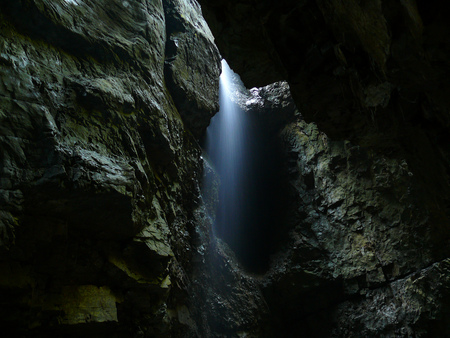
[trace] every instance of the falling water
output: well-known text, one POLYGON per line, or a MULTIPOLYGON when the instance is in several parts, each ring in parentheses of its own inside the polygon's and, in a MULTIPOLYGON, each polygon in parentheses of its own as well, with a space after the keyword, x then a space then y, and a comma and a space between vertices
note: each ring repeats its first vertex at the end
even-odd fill
POLYGON ((215 217, 216 221, 213 229, 216 235, 222 238, 232 239, 231 243, 239 241, 242 218, 243 194, 245 174, 245 159, 247 150, 245 141, 246 121, 245 116, 239 107, 232 99, 235 90, 239 90, 239 86, 242 86, 238 77, 230 68, 224 59, 222 62, 222 73, 220 79, 219 95, 220 109, 219 113, 214 116, 207 131, 206 151, 217 173, 220 177, 219 204, 215 217))
POLYGON ((216 236, 224 240, 233 250, 244 265, 253 270, 265 269, 262 265, 267 264, 271 244, 274 219, 272 209, 275 204, 274 199, 278 199, 276 191, 278 183, 272 178, 280 176, 274 169, 279 161, 274 154, 272 143, 262 131, 255 116, 243 111, 237 102, 246 96, 247 91, 240 80, 239 76, 232 71, 223 59, 219 90, 220 110, 212 119, 206 135, 205 150, 211 164, 220 178, 219 201, 215 216, 215 222, 213 230, 216 236))

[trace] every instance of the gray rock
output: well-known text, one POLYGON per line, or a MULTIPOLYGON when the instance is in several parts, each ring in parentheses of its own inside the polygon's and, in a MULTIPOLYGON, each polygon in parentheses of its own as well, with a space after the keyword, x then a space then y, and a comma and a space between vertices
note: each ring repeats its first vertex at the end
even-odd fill
POLYGON ((209 124, 210 118, 219 110, 218 101, 218 88, 221 69, 219 53, 214 43, 214 38, 202 16, 200 7, 196 1, 184 0, 164 1, 164 7, 166 18, 166 29, 168 37, 166 44, 165 67, 167 85, 177 108, 188 128, 198 138, 202 135, 209 124))
POLYGON ((4 1, 0 6, 2 40, 0 44, 0 237, 2 273, 0 292, 5 305, 1 310, 2 326, 18 335, 103 335, 111 333, 121 336, 162 336, 178 330, 197 330, 195 322, 184 315, 172 317, 174 309, 189 308, 189 298, 180 280, 187 277, 186 272, 178 274, 175 267, 188 266, 192 244, 188 233, 193 206, 199 199, 198 189, 201 173, 199 146, 192 136, 201 134, 218 107, 219 56, 196 1, 169 3, 158 1, 118 1, 60 0, 56 1, 4 1), (169 24, 186 26, 182 49, 175 56, 176 66, 169 79, 166 65, 166 49, 174 37, 169 24), (181 107, 196 103, 196 125, 190 123, 181 107), (196 78, 182 78, 182 65, 191 67, 196 78), (171 17, 165 13, 166 5, 172 7, 171 17), (186 48, 192 42, 197 48, 186 48))

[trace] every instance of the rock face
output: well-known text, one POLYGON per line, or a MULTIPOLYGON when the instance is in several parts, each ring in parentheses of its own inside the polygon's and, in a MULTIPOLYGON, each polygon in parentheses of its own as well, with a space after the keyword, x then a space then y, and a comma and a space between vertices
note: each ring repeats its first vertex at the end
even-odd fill
POLYGON ((332 141, 315 126, 299 119, 285 127, 281 134, 288 152, 291 193, 290 231, 284 247, 267 276, 264 292, 269 308, 280 312, 274 333, 281 331, 288 335, 300 329, 309 336, 373 336, 442 335, 449 330, 445 323, 448 316, 447 296, 449 291, 446 250, 446 239, 436 234, 436 221, 432 220, 430 206, 423 203, 423 197, 406 160, 379 152, 370 151, 347 141, 332 141))
POLYGON ((260 1, 257 5, 245 0, 221 1, 200 1, 221 52, 248 87, 265 85, 281 79, 288 80, 296 104, 307 122, 315 122, 321 131, 333 139, 348 140, 357 145, 381 150, 387 153, 397 153, 399 158, 405 158, 421 185, 422 192, 433 205, 435 218, 441 219, 439 231, 448 233, 449 159, 448 137, 450 129, 448 90, 449 65, 446 17, 448 6, 437 2, 412 1, 322 1, 318 0, 298 1, 260 1))
POLYGON ((307 336, 445 336, 449 331, 448 285, 449 203, 449 103, 444 93, 450 89, 447 82, 449 65, 446 17, 448 6, 437 2, 409 1, 276 1, 261 1, 256 4, 243 0, 225 1, 200 1, 221 53, 248 86, 260 86, 282 79, 287 80, 301 117, 286 126, 279 136, 284 140, 290 174, 292 207, 284 245, 261 287, 273 317, 268 336, 293 336, 300 331, 307 336))
MULTIPOLYGON (((261 337, 297 336, 299 332, 308 337, 415 336, 444 336, 450 329, 448 325, 450 289, 447 250, 448 241, 433 217, 433 207, 422 193, 421 183, 411 170, 406 159, 399 156, 397 152, 387 153, 379 149, 362 147, 349 141, 332 140, 314 124, 305 122, 289 95, 289 85, 282 82, 249 91, 235 89, 236 101, 245 112, 256 117, 267 136, 274 142, 280 141, 284 154, 286 177, 284 218, 272 225, 278 231, 271 237, 273 252, 269 269, 263 274, 253 280, 260 291, 269 313, 261 312, 262 319, 257 322, 252 332, 261 337)), ((233 270, 245 275, 242 268, 233 270)))
POLYGON ((217 88, 217 84, 220 66, 220 61, 212 34, 202 16, 200 7, 196 1, 168 1, 164 5, 167 23, 166 27, 167 35, 165 63, 166 81, 177 108, 186 124, 187 128, 197 137, 199 138, 209 123, 209 119, 219 110, 218 101, 218 91, 211 88, 217 88))
POLYGON ((198 201, 198 183, 201 176, 200 149, 193 135, 201 135, 218 104, 219 55, 196 1, 93 1, 87 0, 25 1, 3 1, 0 6, 0 91, 0 194, 1 208, 0 212, 1 316, 2 327, 13 336, 83 335, 102 336, 108 333, 121 336, 169 336, 175 332, 196 332, 195 322, 190 319, 188 294, 182 282, 191 257, 192 209, 198 201))

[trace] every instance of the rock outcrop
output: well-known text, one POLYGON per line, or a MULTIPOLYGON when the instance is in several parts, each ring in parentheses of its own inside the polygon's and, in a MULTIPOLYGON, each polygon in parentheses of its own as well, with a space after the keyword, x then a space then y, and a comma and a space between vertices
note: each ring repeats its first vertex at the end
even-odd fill
POLYGON ((441 336, 450 329, 447 325, 449 288, 448 261, 446 254, 446 239, 439 233, 429 205, 423 203, 423 197, 406 160, 381 152, 370 151, 347 141, 332 141, 313 124, 308 124, 300 119, 285 127, 281 134, 286 146, 291 190, 290 229, 283 248, 268 274, 264 292, 269 308, 278 313, 273 333, 282 331, 288 336, 300 329, 309 336, 391 336, 426 335, 441 336))
MULTIPOLYGON (((433 205, 428 203, 422 193, 421 183, 410 169, 407 159, 400 157, 398 152, 387 153, 382 150, 355 145, 348 141, 332 140, 313 123, 305 122, 289 94, 289 87, 284 81, 248 91, 234 87, 235 100, 244 112, 255 117, 265 134, 273 143, 280 142, 284 156, 286 181, 280 180, 279 184, 286 184, 283 214, 272 226, 278 230, 271 237, 273 251, 269 269, 263 274, 252 279, 261 291, 269 313, 253 329, 257 336, 266 337, 303 335, 308 337, 413 336, 443 336, 449 331, 448 322, 449 277, 446 238, 439 230, 438 222, 433 217, 433 205)), ((240 268, 233 269, 246 276, 245 269, 240 268)))
POLYGON ((275 2, 261 1, 257 4, 244 0, 216 1, 200 1, 222 54, 248 87, 266 85, 278 80, 288 80, 296 104, 307 122, 315 122, 320 130, 335 140, 348 140, 356 145, 398 154, 398 158, 405 158, 420 183, 422 192, 433 206, 435 218, 440 220, 439 231, 448 234, 449 158, 448 137, 450 129, 448 91, 449 64, 446 16, 448 5, 436 2, 413 1, 324 1, 318 0, 298 1, 284 0, 275 2))
POLYGON ((21 335, 102 336, 109 333, 114 336, 169 336, 178 332, 192 333, 197 329, 189 314, 189 295, 182 281, 190 264, 193 209, 199 201, 198 186, 201 176, 200 149, 195 138, 203 132, 218 106, 218 80, 220 72, 220 57, 196 1, 113 1, 67 0, 49 1, 13 0, 0 3, 0 108, 0 202, 1 319, 3 332, 16 337, 21 335))
POLYGON ((306 336, 445 336, 449 331, 448 283, 449 203, 449 104, 444 94, 448 89, 448 48, 446 20, 447 5, 420 1, 305 1, 251 2, 243 0, 227 1, 200 1, 220 50, 231 66, 249 87, 265 85, 282 79, 287 80, 300 114, 295 122, 288 122, 280 135, 285 143, 289 171, 291 211, 279 253, 261 285, 266 301, 273 316, 267 330, 269 336, 294 336, 300 331, 306 336))

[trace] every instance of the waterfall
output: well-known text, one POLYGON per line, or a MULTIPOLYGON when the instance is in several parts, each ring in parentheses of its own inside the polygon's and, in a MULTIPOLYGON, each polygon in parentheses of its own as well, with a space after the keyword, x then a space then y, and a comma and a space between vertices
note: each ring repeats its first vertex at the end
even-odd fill
POLYGON ((223 59, 219 90, 220 110, 213 118, 207 130, 204 147, 208 161, 220 178, 219 194, 219 200, 214 217, 213 233, 229 245, 243 265, 250 270, 260 272, 267 268, 270 254, 274 240, 274 232, 280 222, 278 212, 280 200, 279 189, 281 176, 278 166, 280 162, 279 155, 274 138, 269 135, 264 128, 260 118, 253 112, 244 107, 249 98, 250 93, 243 85, 238 75, 231 70, 227 63, 223 59))
POLYGON ((207 131, 205 148, 208 156, 215 170, 220 177, 219 202, 215 217, 214 232, 217 236, 227 241, 231 247, 236 249, 241 242, 242 225, 245 201, 245 181, 248 174, 248 145, 246 141, 249 136, 248 122, 245 115, 233 98, 243 86, 238 76, 231 70, 226 61, 222 59, 222 72, 220 78, 219 98, 220 110, 212 119, 207 131))

